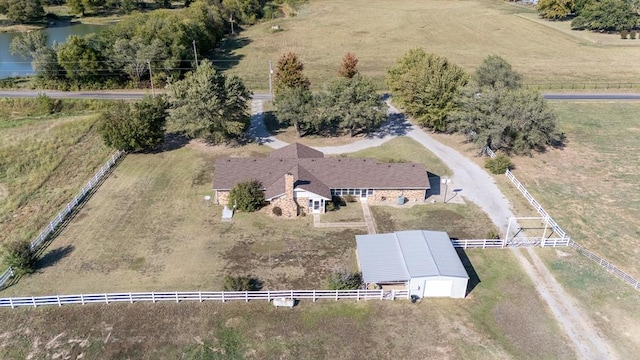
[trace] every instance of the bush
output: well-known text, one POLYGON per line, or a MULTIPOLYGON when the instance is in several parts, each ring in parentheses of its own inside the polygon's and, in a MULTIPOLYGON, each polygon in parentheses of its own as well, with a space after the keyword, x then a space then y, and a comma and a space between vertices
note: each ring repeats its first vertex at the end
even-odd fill
POLYGON ((362 277, 361 273, 357 272, 355 273, 343 271, 336 271, 331 274, 328 279, 328 286, 330 290, 353 290, 361 288, 363 284, 362 277))
POLYGON ((326 209, 325 209, 327 212, 332 211, 334 211, 338 209, 338 208, 335 202, 331 201, 326 203, 326 209))
POLYGON ((14 269, 15 274, 19 276, 25 274, 33 273, 35 269, 35 265, 37 261, 37 257, 34 251, 31 250, 29 241, 26 240, 22 241, 18 241, 12 242, 4 246, 4 261, 6 265, 14 269))
POLYGON ((485 168, 489 169, 492 174, 500 174, 504 173, 508 169, 512 168, 513 164, 508 156, 503 154, 499 154, 494 158, 490 158, 485 161, 485 168))
POLYGON ((497 230, 493 229, 491 230, 489 230, 485 235, 485 239, 500 239, 500 234, 497 230))
POLYGON ((629 33, 630 37, 629 35, 630 39, 636 39, 636 34, 637 34, 635 30, 631 30, 629 33))
POLYGON ((627 39, 627 35, 630 33, 626 30, 621 30, 620 33, 621 38, 623 39, 627 39))
POLYGON ((272 212, 274 215, 279 217, 282 216, 282 209, 280 207, 276 206, 274 208, 273 206, 272 212))
POLYGON ((223 280, 223 287, 224 291, 258 291, 262 288, 263 284, 261 281, 256 278, 244 276, 230 276, 226 275, 223 280))
POLYGON ((41 93, 37 95, 36 101, 38 113, 43 114, 52 114, 60 111, 61 107, 61 103, 59 100, 55 100, 45 94, 41 93))
POLYGON ((346 195, 344 195, 343 198, 344 202, 351 203, 356 202, 356 197, 352 195, 348 194, 346 195))
POLYGON ((229 204, 236 208, 235 209, 246 212, 252 212, 261 208, 264 202, 264 194, 262 190, 262 184, 256 180, 249 181, 237 184, 230 192, 229 199, 229 204))

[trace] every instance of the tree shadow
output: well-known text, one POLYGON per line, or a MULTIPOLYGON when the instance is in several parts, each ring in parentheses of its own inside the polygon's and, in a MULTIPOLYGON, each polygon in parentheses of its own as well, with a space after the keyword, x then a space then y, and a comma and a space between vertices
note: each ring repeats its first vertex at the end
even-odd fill
POLYGON ((471 292, 481 281, 471 262, 463 248, 456 248, 456 252, 457 252, 466 271, 469 276, 469 279, 465 296, 469 295, 471 292))
POLYGON ((185 146, 189 143, 191 139, 184 134, 179 132, 174 132, 170 133, 166 133, 164 141, 162 145, 150 151, 150 153, 156 153, 167 152, 179 149, 185 146))
POLYGON ((388 115, 387 120, 383 122, 379 129, 366 135, 367 138, 383 138, 389 136, 403 136, 407 134, 411 129, 412 131, 413 126, 407 119, 404 114, 400 113, 394 113, 388 115))
POLYGON ((41 270, 54 265, 74 251, 75 247, 72 245, 65 246, 53 249, 45 254, 44 256, 37 261, 36 265, 36 269, 41 270))
POLYGON ((245 55, 238 54, 234 51, 247 45, 252 41, 248 38, 243 36, 228 36, 214 52, 214 57, 209 60, 213 63, 217 70, 222 71, 228 70, 239 64, 239 61, 243 59, 245 55))

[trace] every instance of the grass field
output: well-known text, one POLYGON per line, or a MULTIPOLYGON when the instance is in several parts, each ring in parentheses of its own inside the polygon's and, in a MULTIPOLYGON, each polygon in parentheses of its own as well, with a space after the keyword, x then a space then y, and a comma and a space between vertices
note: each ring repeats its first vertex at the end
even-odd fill
POLYGON ((415 358, 460 359, 534 358, 572 359, 573 355, 565 338, 538 298, 528 278, 522 273, 509 251, 493 250, 471 250, 466 253, 481 281, 465 300, 429 299, 415 305, 405 301, 386 302, 372 301, 356 303, 348 301, 316 303, 304 302, 292 310, 275 308, 265 302, 210 304, 124 304, 76 306, 10 310, 2 308, 3 332, 0 341, 0 357, 8 359, 33 357, 45 358, 83 355, 83 359, 118 359, 125 358, 148 359, 240 359, 300 359, 415 358))
POLYGON ((37 100, 23 100, 1 99, 0 104, 0 231, 2 235, 0 243, 20 239, 29 240, 37 234, 92 176, 95 171, 106 161, 112 151, 105 147, 95 130, 95 124, 99 108, 104 105, 84 101, 66 101, 59 104, 60 112, 50 115, 48 110, 38 107, 37 100))
MULTIPOLYGON (((640 258, 637 248, 640 244, 640 221, 635 215, 640 209, 640 179, 640 159, 637 155, 640 149, 637 139, 640 132, 640 104, 632 102, 550 102, 558 116, 560 129, 569 138, 566 147, 530 157, 514 157, 515 166, 514 173, 518 178, 568 234, 573 240, 604 257, 636 278, 640 278, 640 270, 637 265, 640 258)), ((640 351, 640 341, 633 335, 640 331, 637 326, 640 321, 640 294, 571 249, 539 249, 539 253, 553 274, 568 292, 577 299, 598 328, 615 347, 621 358, 631 358, 640 351)), ((496 176, 496 182, 511 201, 518 216, 538 216, 505 176, 496 176)), ((474 157, 476 151, 458 136, 434 135, 440 141, 457 148, 479 163, 485 159, 474 157)))
POLYGON ((226 43, 215 62, 219 66, 241 76, 254 90, 268 90, 268 62, 275 64, 285 51, 295 51, 305 65, 305 71, 314 86, 319 86, 336 75, 343 55, 347 52, 354 52, 359 60, 358 68, 363 75, 371 76, 382 86, 386 69, 411 48, 423 47, 426 51, 445 56, 471 72, 490 54, 500 55, 512 64, 517 71, 523 74, 526 82, 563 82, 568 83, 602 81, 609 82, 640 83, 640 72, 636 59, 640 41, 635 41, 636 46, 598 44, 584 38, 580 32, 570 32, 555 28, 554 24, 534 21, 521 15, 531 16, 536 10, 512 5, 499 0, 463 1, 421 1, 397 0, 392 3, 382 0, 357 0, 348 2, 337 0, 312 0, 296 17, 276 20, 251 27, 226 43), (272 32, 271 25, 279 25, 283 31, 272 32))

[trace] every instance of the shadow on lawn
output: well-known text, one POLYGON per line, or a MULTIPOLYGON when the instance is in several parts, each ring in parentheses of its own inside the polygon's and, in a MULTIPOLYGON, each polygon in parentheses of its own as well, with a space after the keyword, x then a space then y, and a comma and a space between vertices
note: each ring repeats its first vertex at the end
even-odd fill
POLYGON ((473 266, 464 249, 460 248, 455 249, 461 260, 463 265, 469 276, 469 279, 465 296, 468 296, 473 290, 481 281, 473 266))
POLYGON ((53 249, 45 254, 36 264, 36 269, 41 270, 54 265, 74 251, 75 247, 72 245, 65 246, 53 249))

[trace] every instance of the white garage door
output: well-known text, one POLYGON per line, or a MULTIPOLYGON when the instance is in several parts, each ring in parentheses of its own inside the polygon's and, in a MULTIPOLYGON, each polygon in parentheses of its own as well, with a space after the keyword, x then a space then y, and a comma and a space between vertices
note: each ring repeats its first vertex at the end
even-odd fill
POLYGON ((427 280, 425 286, 424 297, 450 297, 452 288, 453 281, 449 280, 427 280))

